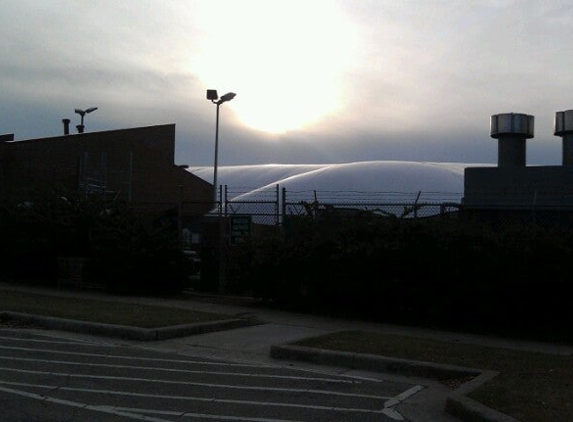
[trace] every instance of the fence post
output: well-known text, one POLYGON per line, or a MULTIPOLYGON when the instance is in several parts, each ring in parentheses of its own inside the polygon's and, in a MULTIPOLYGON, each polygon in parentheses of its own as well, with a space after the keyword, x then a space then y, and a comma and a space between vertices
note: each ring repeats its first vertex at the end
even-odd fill
POLYGON ((286 203, 287 205, 286 198, 286 189, 284 186, 282 189, 282 223, 284 224, 286 216, 286 203))
POLYGON ((275 225, 277 225, 277 227, 280 223, 280 193, 279 184, 276 184, 276 195, 275 214, 275 225))
POLYGON ((418 203, 421 193, 421 191, 419 191, 417 195, 416 199, 414 203, 414 218, 417 218, 418 214, 418 203))
POLYGON ((222 210, 224 205, 224 211, 220 217, 219 231, 218 248, 218 292, 223 294, 226 293, 227 274, 226 273, 228 266, 228 261, 227 245, 228 245, 226 233, 227 233, 228 208, 228 184, 221 188, 220 197, 220 205, 222 210))

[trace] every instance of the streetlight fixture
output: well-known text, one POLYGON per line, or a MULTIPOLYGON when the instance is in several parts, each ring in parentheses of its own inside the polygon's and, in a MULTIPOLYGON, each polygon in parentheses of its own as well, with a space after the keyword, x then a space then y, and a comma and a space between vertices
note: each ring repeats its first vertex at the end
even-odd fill
POLYGON ((217 202, 217 179, 218 157, 218 143, 219 121, 219 106, 225 102, 232 100, 236 95, 235 93, 231 92, 223 95, 219 98, 216 90, 210 90, 207 90, 206 98, 217 106, 216 111, 216 124, 215 145, 214 168, 213 187, 214 185, 214 202, 217 202))
POLYGON ((97 107, 91 107, 85 110, 84 110, 76 108, 75 113, 79 114, 81 117, 81 124, 76 126, 78 133, 83 133, 84 131, 84 118, 85 114, 88 114, 98 109, 97 107))

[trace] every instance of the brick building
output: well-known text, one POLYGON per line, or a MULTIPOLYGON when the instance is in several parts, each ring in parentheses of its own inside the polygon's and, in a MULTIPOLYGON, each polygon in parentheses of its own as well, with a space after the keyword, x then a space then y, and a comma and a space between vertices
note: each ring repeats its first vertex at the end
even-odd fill
POLYGON ((77 190, 84 195, 97 195, 111 200, 120 199, 130 201, 138 211, 156 213, 175 213, 184 220, 192 220, 209 211, 213 205, 213 185, 174 163, 175 136, 175 123, 153 126, 85 133, 71 134, 46 138, 15 141, 12 134, 0 135, 0 200, 25 201, 36 191, 47 191, 52 188, 59 187, 69 190, 77 190))

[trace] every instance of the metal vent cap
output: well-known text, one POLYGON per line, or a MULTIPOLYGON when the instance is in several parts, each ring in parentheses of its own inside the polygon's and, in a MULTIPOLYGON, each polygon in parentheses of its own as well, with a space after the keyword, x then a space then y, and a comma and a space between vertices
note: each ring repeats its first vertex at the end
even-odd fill
POLYGON ((534 135, 534 117, 535 116, 521 113, 505 113, 493 115, 492 114, 490 124, 490 134, 492 138, 498 138, 504 135, 521 135, 527 138, 532 138, 534 135))
POLYGON ((556 112, 555 116, 554 129, 554 135, 558 136, 562 136, 567 134, 573 132, 573 110, 564 111, 556 112))

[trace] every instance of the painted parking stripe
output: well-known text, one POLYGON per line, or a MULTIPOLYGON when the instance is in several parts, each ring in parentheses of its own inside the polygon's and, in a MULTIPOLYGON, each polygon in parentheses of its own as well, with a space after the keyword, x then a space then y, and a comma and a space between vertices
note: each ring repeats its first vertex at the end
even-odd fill
MULTIPOLYGON (((0 333, 15 333, 24 334, 32 338, 44 338, 51 339, 56 338, 61 339, 61 335, 51 334, 42 329, 40 333, 34 331, 30 331, 30 329, 0 328, 0 333)), ((117 346, 101 339, 96 340, 90 339, 84 339, 74 338, 72 341, 79 344, 106 345, 113 347, 117 347, 117 346)), ((14 340, 14 337, 6 337, 2 336, 1 338, 5 338, 9 340, 14 340)))
POLYGON ((339 412, 346 412, 370 414, 383 414, 388 415, 388 407, 378 410, 359 408, 351 408, 330 406, 295 404, 291 403, 269 402, 242 400, 224 399, 187 396, 152 394, 129 392, 122 391, 93 389, 48 385, 0 381, 0 384, 5 385, 28 387, 61 391, 66 391, 108 395, 113 396, 126 396, 168 400, 194 401, 225 404, 231 404, 272 407, 296 408, 318 410, 327 410, 339 412))
POLYGON ((12 361, 39 362, 46 363, 70 365, 76 365, 105 368, 126 369, 130 369, 171 372, 193 374, 235 376, 256 378, 284 379, 310 381, 318 381, 330 383, 349 384, 360 384, 363 382, 349 379, 319 377, 293 376, 286 375, 268 374, 239 373, 235 372, 211 371, 203 371, 171 368, 130 365, 106 364, 101 364, 85 362, 69 361, 53 360, 26 358, 0 356, 0 360, 4 359, 12 361))
POLYGON ((0 339, 4 339, 8 340, 12 342, 19 342, 42 343, 46 343, 58 345, 66 345, 98 347, 118 347, 113 345, 95 343, 91 342, 64 341, 57 341, 52 339, 46 340, 47 339, 31 338, 21 338, 4 336, 0 336, 0 339))
MULTIPOLYGON (((72 352, 49 349, 42 349, 6 346, 0 346, 1 349, 38 352, 60 354, 78 356, 97 357, 113 359, 121 359, 145 361, 163 362, 174 363, 195 364, 217 366, 242 367, 252 367, 272 369, 283 368, 282 366, 273 365, 254 362, 250 363, 232 363, 216 361, 192 360, 185 360, 158 358, 125 356, 121 355, 116 355, 92 353, 72 352)), ((338 381, 341 382, 356 383, 361 381, 349 380, 347 381, 338 381)), ((322 371, 304 370, 306 372, 325 373, 322 371)), ((287 368, 290 370, 300 370, 295 368, 287 368)), ((349 377, 342 375, 338 375, 342 377, 350 378, 349 377)), ((140 369, 147 369, 147 367, 143 367, 140 369)), ((34 359, 37 361, 42 361, 39 359, 34 359)), ((151 368, 155 370, 160 368, 151 368)))
POLYGON ((168 420, 151 417, 124 412, 104 406, 99 406, 59 399, 47 396, 17 390, 0 386, 0 391, 38 400, 45 402, 57 404, 105 413, 150 422, 173 422, 168 420))
POLYGON ((185 412, 152 410, 131 408, 116 407, 99 405, 93 405, 65 400, 55 398, 8 388, 0 387, 0 391, 46 402, 95 411, 149 422, 173 422, 170 420, 155 418, 133 412, 171 416, 175 416, 179 418, 186 417, 223 420, 239 420, 247 422, 299 422, 297 421, 280 419, 258 418, 252 418, 229 416, 213 415, 185 412))
POLYGON ((415 394, 424 389, 425 387, 418 385, 412 387, 404 392, 394 397, 388 401, 385 405, 385 407, 391 407, 395 406, 415 394))
POLYGON ((262 367, 274 367, 270 365, 262 365, 243 363, 230 363, 214 361, 208 362, 200 360, 182 360, 161 358, 139 357, 92 353, 74 352, 49 349, 42 349, 7 346, 0 346, 0 349, 24 351, 31 351, 39 353, 50 353, 68 355, 105 358, 112 359, 124 359, 146 361, 193 364, 216 365, 222 366, 245 367, 251 367, 255 366, 262 367))
MULTIPOLYGON (((0 333, 17 333, 26 335, 30 338, 34 337, 35 338, 58 339, 67 338, 60 333, 54 333, 50 331, 43 329, 11 329, 0 328, 0 333)), ((74 337, 72 341, 79 344, 87 344, 99 346, 119 347, 116 343, 106 340, 102 338, 96 339, 92 339, 80 338, 74 337)), ((13 339, 13 337, 8 337, 9 340, 13 339)))
MULTIPOLYGON (((222 420, 237 421, 260 422, 302 422, 300 421, 288 420, 282 419, 249 417, 225 415, 216 415, 186 412, 180 416, 182 417, 191 418, 213 419, 222 420)), ((175 416, 180 415, 180 412, 149 409, 114 407, 118 410, 123 410, 131 412, 136 412, 144 414, 153 414, 175 416)))
POLYGON ((271 387, 247 386, 240 386, 225 384, 220 384, 193 382, 164 380, 132 377, 125 377, 98 375, 94 375, 71 373, 62 373, 9 368, 0 367, 0 371, 24 373, 29 374, 46 375, 70 378, 77 378, 98 379, 120 381, 147 382, 163 384, 180 385, 216 388, 223 388, 235 390, 270 391, 281 392, 303 393, 312 394, 333 395, 345 397, 366 398, 384 400, 388 400, 392 397, 385 397, 376 395, 356 394, 337 392, 333 392, 326 390, 271 387))

